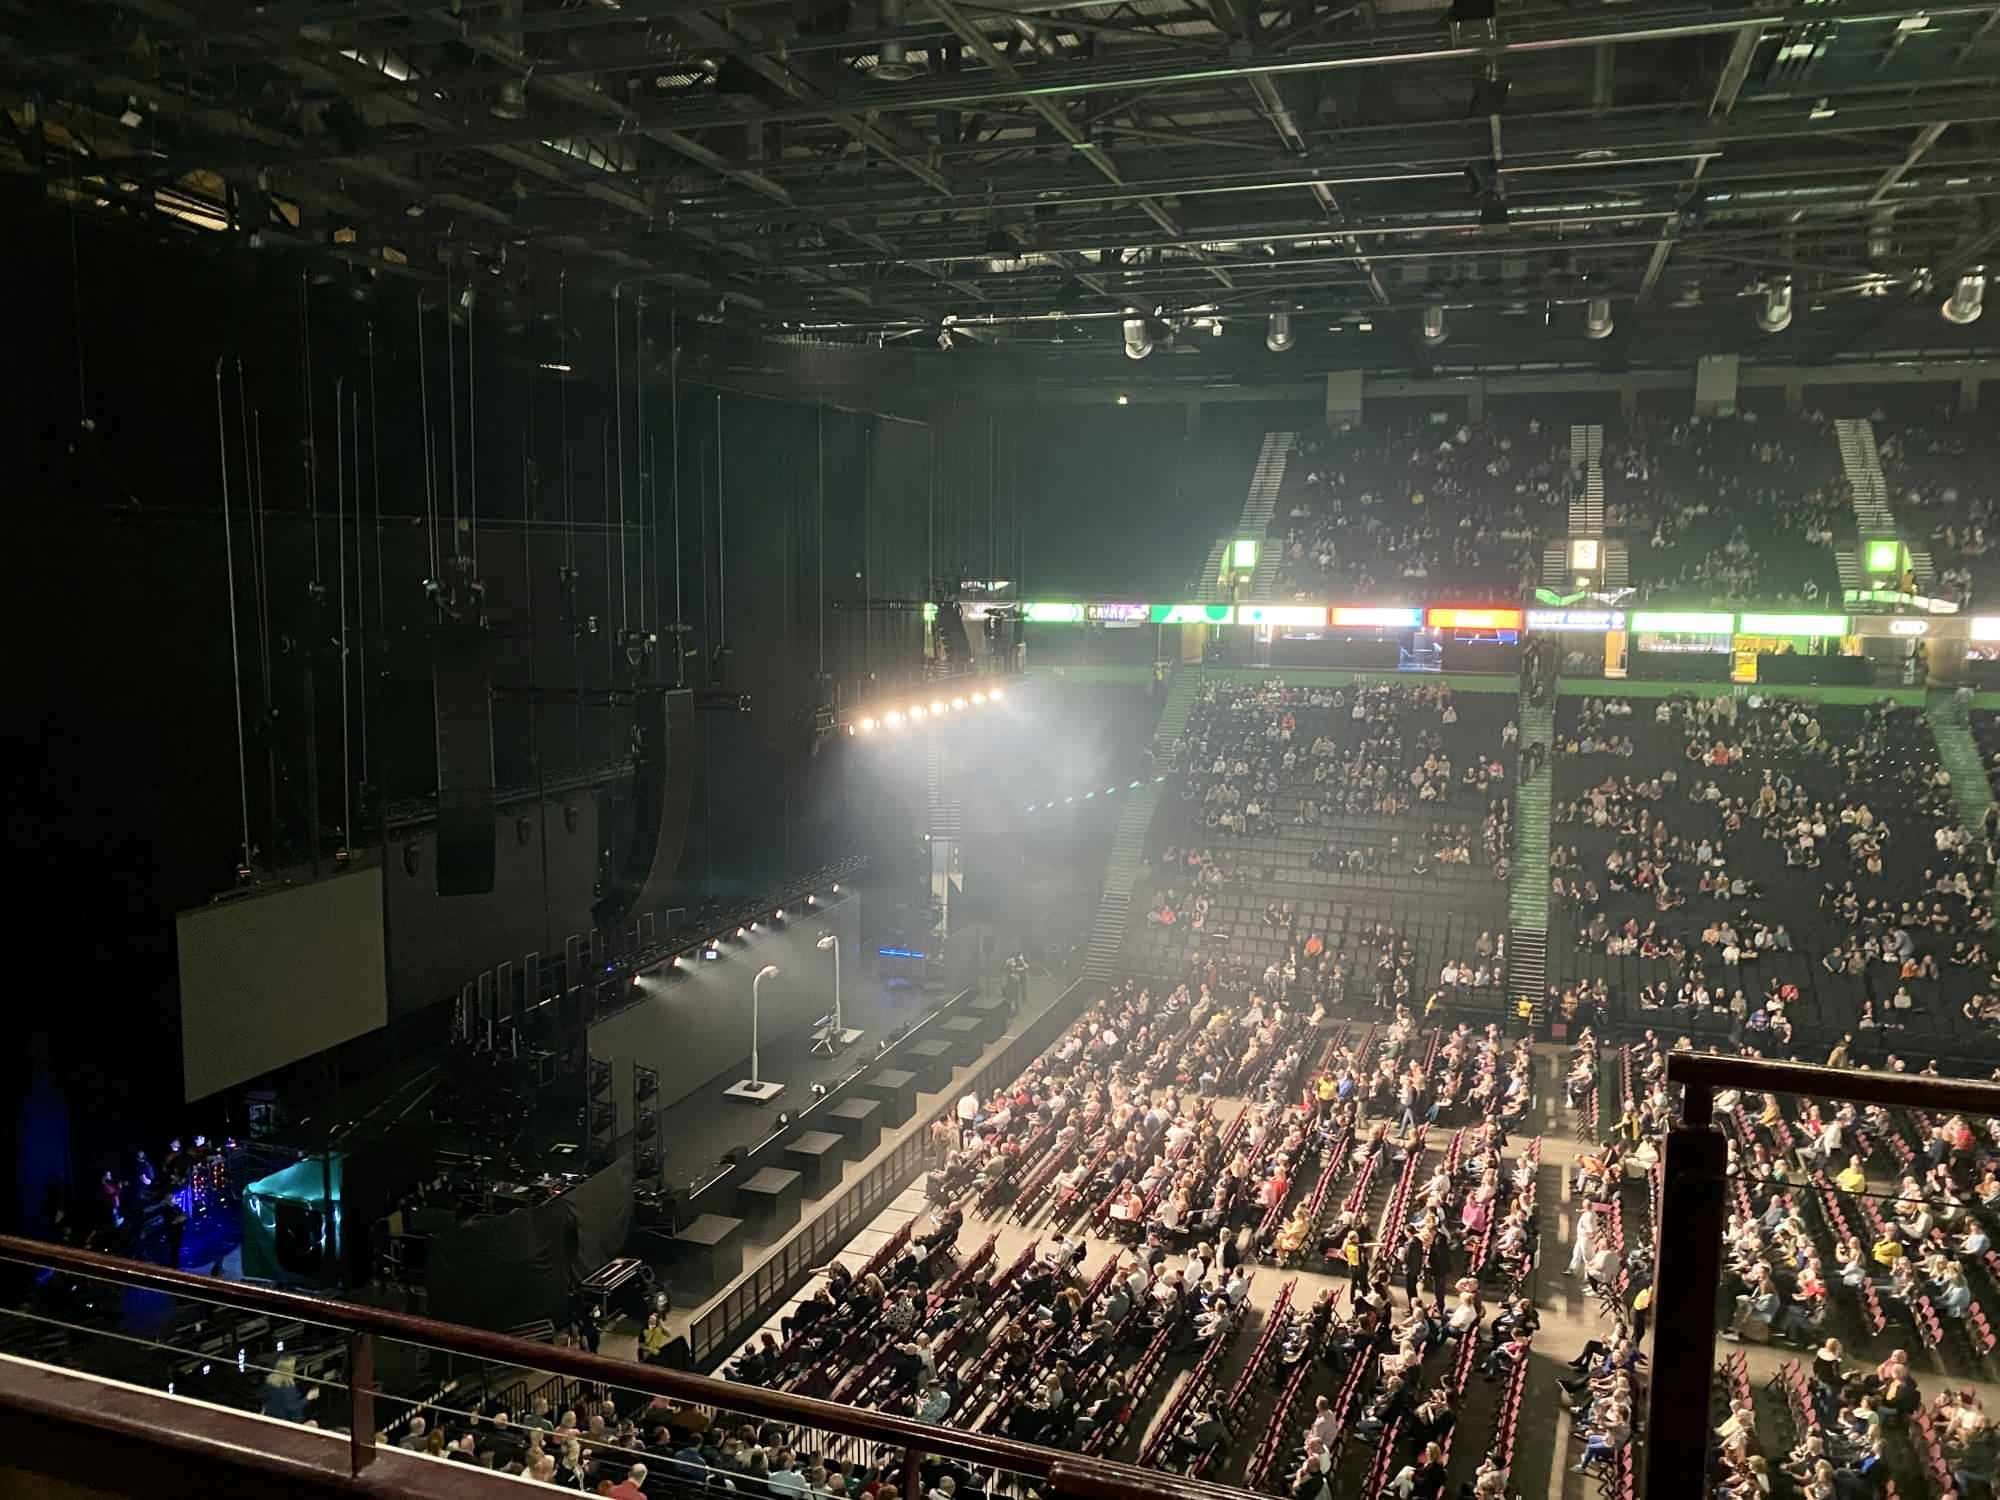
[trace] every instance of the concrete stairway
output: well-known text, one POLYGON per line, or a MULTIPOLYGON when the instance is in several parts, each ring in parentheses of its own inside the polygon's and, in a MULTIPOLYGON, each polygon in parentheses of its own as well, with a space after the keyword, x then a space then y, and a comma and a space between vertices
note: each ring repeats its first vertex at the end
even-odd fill
MULTIPOLYGON (((1551 767, 1546 759, 1534 777, 1521 779, 1516 788, 1515 837, 1509 893, 1510 933, 1508 947, 1507 988, 1509 1001, 1529 1000, 1539 1025, 1545 992, 1550 875, 1549 871, 1551 767)), ((1538 742, 1547 747, 1553 743, 1554 715, 1550 706, 1533 706, 1523 697, 1518 713, 1521 747, 1538 742)))
POLYGON ((1607 540, 1604 545, 1604 585, 1609 591, 1631 587, 1632 580, 1629 544, 1622 541, 1607 540))
MULTIPOLYGON (((1862 541, 1872 538, 1903 537, 1888 498, 1887 484, 1880 465, 1879 450, 1869 421, 1865 419, 1841 419, 1835 423, 1843 468, 1852 493, 1852 507, 1862 541)), ((1919 592, 1929 592, 1936 572, 1929 549, 1910 546, 1909 561, 1919 592)), ((1862 559, 1844 551, 1836 555, 1842 589, 1864 586, 1862 559)))
POLYGON ((1216 540, 1209 552, 1208 557, 1198 578, 1193 602, 1210 603, 1228 602, 1229 596, 1220 583, 1221 572, 1232 538, 1225 536, 1216 540))
POLYGON ((1275 509, 1289 458, 1296 441, 1296 434, 1289 432, 1273 432, 1265 435, 1240 518, 1237 536, 1260 538, 1259 561, 1248 586, 1247 600, 1268 601, 1274 597, 1282 558, 1281 550, 1267 536, 1275 518, 1275 509))

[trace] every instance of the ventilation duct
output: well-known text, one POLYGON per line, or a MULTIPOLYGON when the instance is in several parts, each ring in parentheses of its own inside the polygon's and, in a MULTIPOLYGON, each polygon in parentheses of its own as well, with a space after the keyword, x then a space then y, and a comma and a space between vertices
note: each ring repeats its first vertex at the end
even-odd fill
MULTIPOLYGON (((891 38, 882 42, 877 63, 870 77, 883 82, 899 82, 908 81, 916 76, 916 67, 908 60, 906 44, 901 39, 891 38)), ((903 18, 903 0, 879 0, 878 12, 881 29, 886 33, 900 29, 903 18)))
POLYGON ((1767 334, 1776 334, 1790 327, 1793 314, 1793 289, 1790 281, 1786 280, 1766 288, 1756 319, 1757 326, 1767 334))
POLYGON ((1124 352, 1131 360, 1143 360, 1153 351, 1153 339, 1147 320, 1142 317, 1134 316, 1125 318, 1123 325, 1124 352))
POLYGON ((1423 310, 1420 333, 1421 341, 1429 347, 1438 347, 1444 344, 1448 337, 1446 310, 1442 304, 1430 304, 1423 310))
POLYGON ((1266 341, 1267 348, 1274 353, 1282 353, 1293 347, 1295 341, 1290 312, 1273 312, 1269 317, 1266 341))
POLYGON ((1609 298, 1593 298, 1587 303, 1584 330, 1587 337, 1594 340, 1604 339, 1612 333, 1615 325, 1609 298))
POLYGON ((1978 320, 1983 312, 1983 296, 1985 285, 1984 266, 1974 268, 1961 276, 1952 295, 1942 304, 1941 312, 1946 321, 1959 325, 1968 325, 1978 320))

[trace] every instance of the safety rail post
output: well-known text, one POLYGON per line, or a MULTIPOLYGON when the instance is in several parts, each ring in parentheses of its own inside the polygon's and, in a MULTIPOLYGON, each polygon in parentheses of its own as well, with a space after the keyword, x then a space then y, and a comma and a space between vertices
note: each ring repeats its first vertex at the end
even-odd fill
POLYGON ((375 1388, 374 1365, 375 1348, 374 1335, 367 1330, 355 1329, 348 1332, 347 1348, 350 1395, 350 1469, 353 1476, 357 1477, 376 1459, 374 1402, 375 1388))
POLYGON ((1646 1500, 1679 1500, 1705 1470, 1710 1418, 1710 1393, 1715 1349, 1715 1292, 1719 1283, 1725 1218, 1726 1141, 1710 1127, 1713 1092, 1704 1081, 1687 1084, 1683 1124, 1668 1132, 1664 1155, 1664 1188, 1656 1235, 1655 1303, 1656 1327, 1646 1443, 1646 1500))

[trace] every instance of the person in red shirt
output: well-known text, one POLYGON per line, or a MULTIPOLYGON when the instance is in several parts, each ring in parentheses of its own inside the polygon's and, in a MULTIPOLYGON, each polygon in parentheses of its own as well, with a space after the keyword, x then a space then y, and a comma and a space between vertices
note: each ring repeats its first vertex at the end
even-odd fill
POLYGON ((617 1500, 645 1500, 643 1487, 648 1471, 644 1464, 634 1464, 624 1479, 610 1488, 607 1492, 617 1500))

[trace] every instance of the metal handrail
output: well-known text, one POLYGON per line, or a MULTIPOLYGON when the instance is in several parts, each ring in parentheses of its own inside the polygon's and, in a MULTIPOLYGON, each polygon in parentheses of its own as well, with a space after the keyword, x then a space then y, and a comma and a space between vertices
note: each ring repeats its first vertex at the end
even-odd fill
POLYGON ((349 1340, 349 1378, 354 1397, 350 1467, 355 1477, 373 1460, 374 1339, 383 1338, 416 1343, 459 1355, 568 1376, 578 1380, 902 1448, 907 1470, 934 1456, 1045 1480, 1055 1492, 1098 1500, 1243 1500, 1241 1491, 981 1433, 963 1432, 878 1411, 539 1343, 399 1312, 203 1275, 122 1257, 0 1234, 0 1260, 45 1267, 225 1306, 245 1308, 344 1332, 349 1340))
POLYGON ((1849 1100, 1866 1104, 2000 1116, 2000 1085, 1917 1075, 1864 1071, 1692 1052, 1671 1052, 1667 1057, 1666 1078, 1685 1087, 1682 1123, 1666 1133, 1662 1194, 1656 1223, 1654 1313, 1661 1336, 1655 1340, 1645 1448, 1647 1500, 1678 1500, 1697 1484, 1706 1464, 1715 1351, 1716 1298, 1722 1275, 1721 1246, 1726 1226, 1726 1139, 1712 1127, 1714 1092, 1723 1088, 1849 1100))
POLYGON ((1667 1059, 1667 1080, 1688 1086, 1684 1117, 1690 1126, 1709 1124, 1714 1090, 1731 1087, 1768 1092, 1842 1098, 1866 1104, 1964 1112, 2000 1117, 2000 1084, 1896 1073, 1845 1070, 1822 1066, 1692 1052, 1669 1052, 1667 1059))

